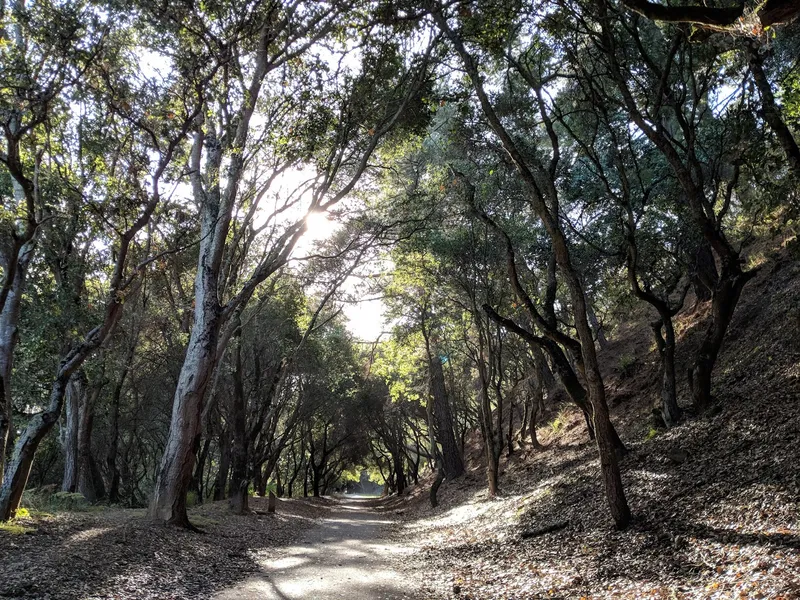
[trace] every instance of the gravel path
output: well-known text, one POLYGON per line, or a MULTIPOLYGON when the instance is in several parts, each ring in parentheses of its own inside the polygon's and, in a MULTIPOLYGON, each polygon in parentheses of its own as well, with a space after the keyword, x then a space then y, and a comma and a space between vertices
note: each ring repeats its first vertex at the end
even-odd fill
POLYGON ((260 560, 261 573, 217 594, 215 600, 241 600, 248 599, 271 600, 332 600, 336 599, 359 600, 390 600, 420 597, 419 588, 395 567, 412 550, 389 539, 388 526, 393 522, 372 507, 368 500, 347 499, 329 509, 331 513, 305 534, 297 545, 283 549, 275 556, 266 556, 260 560))

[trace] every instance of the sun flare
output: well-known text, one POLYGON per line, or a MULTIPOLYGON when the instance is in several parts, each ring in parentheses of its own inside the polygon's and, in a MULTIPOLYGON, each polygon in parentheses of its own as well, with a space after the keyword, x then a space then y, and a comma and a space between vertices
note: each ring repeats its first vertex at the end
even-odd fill
POLYGON ((304 237, 310 242, 319 241, 329 237, 338 229, 338 224, 330 220, 327 212, 314 211, 309 213, 305 218, 306 226, 306 233, 304 237))

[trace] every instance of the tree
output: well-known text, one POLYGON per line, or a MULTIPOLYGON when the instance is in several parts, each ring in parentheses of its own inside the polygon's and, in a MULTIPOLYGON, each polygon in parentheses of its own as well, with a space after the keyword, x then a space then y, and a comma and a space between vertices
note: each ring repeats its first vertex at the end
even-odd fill
MULTIPOLYGON (((724 219, 729 211, 741 170, 736 166, 737 158, 726 152, 729 143, 720 148, 720 157, 732 166, 727 177, 725 171, 711 172, 711 179, 719 177, 719 184, 711 187, 712 193, 707 193, 709 173, 699 146, 701 123, 713 118, 706 107, 709 89, 716 81, 713 71, 715 56, 695 56, 696 52, 678 32, 670 43, 652 31, 657 40, 654 48, 648 51, 643 44, 635 45, 640 38, 636 29, 622 29, 626 34, 617 34, 608 20, 610 15, 605 4, 600 4, 598 14, 601 32, 593 35, 597 55, 620 95, 614 99, 607 97, 607 101, 620 102, 631 120, 647 139, 661 152, 680 186, 694 224, 711 247, 720 265, 718 276, 710 285, 712 289, 712 319, 690 371, 690 384, 694 403, 702 410, 711 403, 711 374, 743 287, 755 275, 755 271, 743 269, 741 255, 725 234, 724 219), (617 35, 631 35, 632 48, 638 48, 637 64, 642 64, 652 79, 660 82, 656 95, 647 97, 634 92, 623 72, 617 35), (662 115, 667 110, 677 125, 674 132, 665 126, 662 115), (691 94, 680 93, 676 87, 686 84, 691 94), (693 65, 698 61, 696 68, 681 68, 681 65, 693 65), (722 195, 722 203, 716 208, 718 195, 722 195)), ((735 139, 737 130, 731 131, 735 139)))
POLYGON ((559 221, 559 197, 556 185, 557 172, 560 156, 560 142, 542 94, 543 81, 531 77, 527 80, 534 98, 533 108, 538 111, 542 121, 551 156, 549 161, 524 153, 501 120, 486 90, 484 79, 476 53, 467 48, 465 37, 467 28, 456 29, 458 18, 447 14, 438 6, 431 12, 437 26, 451 43, 471 84, 477 100, 485 117, 526 186, 531 206, 550 238, 556 262, 570 294, 580 350, 580 358, 586 381, 589 401, 592 408, 596 439, 600 458, 602 475, 611 514, 618 527, 626 527, 630 520, 630 512, 623 489, 605 394, 592 332, 587 315, 587 302, 584 290, 571 258, 569 244, 559 221))
MULTIPOLYGON (((17 510, 38 445, 60 416, 67 386, 71 377, 113 332, 122 315, 125 298, 149 259, 139 250, 140 232, 145 231, 161 200, 161 184, 200 108, 194 101, 194 79, 183 82, 184 87, 168 82, 163 86, 154 86, 148 81, 137 81, 130 64, 123 60, 130 47, 111 42, 104 26, 93 17, 85 21, 97 27, 86 31, 75 28, 71 36, 80 32, 93 52, 77 54, 81 61, 71 60, 61 68, 74 80, 81 73, 88 95, 85 114, 76 116, 78 123, 88 123, 95 118, 105 134, 104 145, 93 147, 93 152, 78 156, 89 164, 113 165, 125 173, 86 168, 85 172, 105 182, 107 176, 116 179, 117 187, 101 185, 83 190, 85 205, 102 207, 101 214, 112 219, 110 242, 113 248, 105 269, 106 285, 102 314, 97 324, 67 350, 59 362, 43 411, 33 416, 17 442, 0 491, 0 520, 11 519, 17 510), (152 123, 142 107, 132 108, 126 100, 138 95, 153 110, 162 110, 175 101, 182 101, 182 108, 160 138, 154 135, 152 123), (103 94, 92 94, 92 86, 101 82, 108 84, 103 94), (149 172, 146 180, 140 176, 145 167, 149 172), (99 40, 105 40, 101 53, 97 48, 99 40), (120 138, 113 135, 120 130, 128 134, 120 138), (112 82, 126 85, 115 88, 112 82)), ((74 27, 80 13, 63 22, 74 27)), ((56 155, 52 175, 58 176, 59 160, 56 155)), ((205 72, 200 68, 193 76, 201 80, 205 72)), ((14 149, 8 158, 12 163, 19 150, 14 149)), ((34 199, 35 185, 29 190, 34 199)), ((114 15, 109 13, 105 16, 111 21, 114 15)))
MULTIPOLYGON (((257 6, 252 13, 243 13, 227 30, 219 33, 223 39, 238 40, 243 36, 254 46, 240 49, 252 53, 252 71, 237 63, 231 79, 221 72, 219 102, 206 123, 197 122, 191 154, 191 177, 194 200, 200 211, 201 231, 195 290, 194 322, 181 375, 175 393, 171 426, 150 509, 151 519, 189 527, 184 500, 192 475, 194 441, 198 433, 204 397, 213 372, 235 328, 231 319, 245 308, 258 286, 282 267, 305 230, 303 217, 282 225, 273 219, 301 201, 299 196, 292 197, 266 218, 270 229, 260 258, 242 281, 228 279, 226 265, 238 255, 238 235, 230 242, 234 213, 245 211, 239 230, 251 228, 259 203, 279 174, 301 160, 317 161, 318 172, 305 213, 332 207, 354 189, 379 141, 392 129, 425 79, 425 63, 409 65, 405 72, 395 42, 382 38, 363 53, 364 71, 350 78, 337 73, 326 85, 298 74, 301 87, 290 95, 270 93, 285 80, 281 69, 303 64, 315 43, 341 27, 340 17, 347 5, 309 5, 305 11, 295 11, 292 5, 257 6), (296 107, 300 102, 308 111, 296 126, 305 128, 303 140, 308 146, 277 153, 277 163, 267 162, 269 174, 256 180, 250 189, 244 186, 250 156, 257 162, 260 151, 265 152, 253 120, 261 102, 278 107, 264 127, 267 138, 277 138, 277 151, 284 142, 277 132, 283 129, 282 113, 285 102, 296 107), (364 119, 375 108, 374 126, 364 130, 364 119), (387 105, 383 103, 388 86, 396 99, 387 105), (337 104, 327 104, 323 92, 330 91, 337 104)), ((210 41, 217 37, 215 14, 199 14, 199 29, 210 41)), ((225 42, 217 52, 227 53, 225 42)))

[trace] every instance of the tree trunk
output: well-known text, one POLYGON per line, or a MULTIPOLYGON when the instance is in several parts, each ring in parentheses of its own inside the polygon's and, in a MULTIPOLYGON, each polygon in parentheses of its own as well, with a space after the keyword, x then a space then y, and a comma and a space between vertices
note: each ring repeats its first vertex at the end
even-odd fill
POLYGON ((109 444, 105 460, 109 483, 108 488, 108 503, 113 504, 118 503, 120 498, 120 472, 117 463, 117 459, 119 443, 119 417, 121 396, 124 382, 129 368, 125 366, 121 375, 114 388, 111 399, 109 422, 110 435, 109 444))
POLYGON ((407 482, 405 470, 403 462, 403 445, 404 441, 402 435, 402 430, 397 428, 395 437, 397 444, 392 453, 393 465, 393 469, 395 473, 395 481, 397 494, 402 495, 407 486, 407 482))
POLYGON ((530 411, 530 394, 525 393, 522 404, 523 408, 522 419, 520 426, 519 434, 520 438, 520 445, 524 447, 524 440, 529 428, 529 421, 531 416, 530 411))
POLYGON ((653 327, 661 362, 662 385, 661 390, 661 406, 660 411, 664 424, 668 427, 672 427, 680 420, 681 412, 677 400, 677 393, 675 363, 675 335, 671 314, 667 312, 662 314, 661 318, 653 327), (664 335, 660 332, 664 329, 664 335))
POLYGON ((63 439, 64 463, 64 470, 61 488, 62 491, 72 493, 76 492, 78 480, 79 461, 78 454, 78 441, 80 422, 80 407, 85 390, 84 374, 79 372, 71 378, 67 387, 65 397, 65 421, 63 439))
POLYGON ((248 472, 248 445, 246 415, 246 403, 242 378, 241 343, 237 339, 233 352, 234 369, 233 374, 234 391, 231 397, 232 430, 231 459, 232 473, 229 492, 231 510, 236 514, 244 514, 249 512, 248 500, 249 496, 248 491, 249 483, 248 472))
MULTIPOLYGON (((19 338, 18 325, 22 299, 28 267, 33 255, 36 242, 36 229, 25 234, 28 240, 18 247, 12 248, 12 254, 3 257, 2 266, 4 276, 8 277, 13 271, 13 281, 4 283, 6 289, 5 298, 0 305, 0 483, 4 480, 7 453, 13 444, 14 433, 13 428, 13 417, 12 375, 14 352, 19 338)), ((21 202, 25 195, 19 184, 13 179, 14 197, 21 202)))
POLYGON ((550 357, 551 361, 561 383, 570 398, 578 407, 582 411, 587 425, 587 429, 590 440, 595 440, 595 430, 592 415, 591 407, 588 401, 587 392, 580 381, 568 358, 560 346, 550 340, 546 340, 545 345, 545 349, 550 357))
POLYGON ((597 384, 594 384, 596 402, 592 402, 595 412, 594 424, 596 435, 596 440, 601 466, 601 472, 607 500, 613 520, 619 529, 626 528, 632 518, 624 491, 618 461, 617 435, 611 422, 605 402, 604 391, 597 388, 597 384))
POLYGON ((695 294, 696 302, 706 302, 712 299, 712 291, 718 278, 718 274, 713 252, 709 243, 705 238, 701 238, 697 248, 694 250, 694 258, 690 274, 693 290, 695 294))
MULTIPOLYGON (((495 443, 496 434, 492 416, 492 409, 489 392, 490 387, 489 376, 487 372, 488 365, 483 358, 484 350, 484 334, 481 330, 479 334, 479 343, 480 353, 477 357, 477 364, 480 383, 480 405, 481 430, 486 460, 486 468, 487 484, 489 497, 495 497, 498 492, 498 479, 499 453, 495 443)), ((502 438, 502 430, 498 433, 502 438)))
POLYGON ((227 429, 223 429, 219 436, 219 468, 215 479, 213 501, 219 501, 225 499, 227 489, 230 470, 230 437, 227 429))
POLYGON ((439 467, 436 471, 435 479, 430 490, 429 497, 430 503, 433 509, 438 506, 438 501, 437 496, 438 490, 442 483, 445 477, 443 468, 439 467))
POLYGON ((551 369, 545 357, 541 347, 537 346, 531 346, 531 349, 535 364, 541 378, 541 384, 544 391, 547 392, 549 398, 551 393, 556 384, 555 378, 551 369))
POLYGON ((537 428, 539 417, 542 412, 543 406, 543 382, 539 363, 544 357, 540 354, 539 358, 534 355, 534 373, 532 379, 527 387, 528 402, 526 404, 526 410, 529 416, 529 432, 532 445, 534 449, 540 450, 545 448, 539 441, 537 435, 537 428))
MULTIPOLYGON (((202 243, 195 286, 195 320, 173 400, 173 408, 168 437, 155 484, 149 510, 149 517, 154 521, 191 528, 186 511, 186 495, 188 491, 195 459, 193 444, 199 430, 204 397, 215 367, 220 325, 220 309, 217 299, 217 273, 213 261, 213 242, 202 243)), ((208 237, 215 227, 214 211, 206 210, 201 234, 208 237)))
POLYGON ((756 42, 749 42, 746 46, 749 65, 762 102, 761 115, 768 124, 777 138, 784 152, 790 170, 798 181, 800 179, 800 148, 791 131, 784 121, 779 107, 776 102, 772 89, 763 67, 763 58, 759 52, 756 42))
POLYGON ((67 385, 73 372, 63 368, 56 378, 51 389, 49 405, 46 410, 34 416, 17 442, 15 447, 14 454, 8 466, 0 491, 0 522, 6 521, 14 517, 18 508, 29 476, 35 453, 41 440, 47 435, 57 421, 61 412, 67 385))
POLYGON ((317 498, 320 497, 320 493, 321 475, 320 471, 315 465, 312 470, 312 485, 313 497, 317 498))
POLYGON ((712 317, 701 345, 689 370, 688 378, 694 405, 701 411, 705 410, 712 402, 711 386, 711 376, 728 327, 731 321, 742 290, 745 284, 755 275, 755 271, 743 272, 738 264, 723 265, 719 281, 712 300, 712 317))
POLYGON ((514 448, 513 449, 514 426, 514 418, 515 404, 513 398, 509 402, 509 418, 507 438, 507 456, 512 456, 514 448))
POLYGON ((587 302, 587 312, 590 324, 595 334, 600 349, 605 349, 608 345, 607 339, 602 325, 596 315, 591 302, 587 302))
POLYGON ((433 399, 430 397, 426 403, 426 418, 427 428, 428 456, 429 468, 434 469, 439 468, 440 454, 436 442, 435 429, 435 425, 433 413, 433 399))
POLYGON ((261 465, 254 465, 253 470, 253 484, 255 492, 261 497, 264 497, 266 494, 266 482, 263 477, 261 465))
POLYGON ((429 361, 430 390, 433 401, 433 412, 436 428, 436 440, 441 445, 443 463, 446 479, 451 480, 461 475, 464 471, 464 465, 455 438, 453 428, 452 415, 447 394, 441 360, 439 356, 434 352, 429 361))
POLYGON ((206 435, 197 453, 197 457, 196 464, 190 485, 190 490, 195 491, 199 503, 203 503, 207 496, 204 489, 205 473, 212 440, 212 436, 206 435))
POLYGON ((421 457, 419 451, 419 447, 417 444, 416 449, 414 456, 414 461, 409 461, 409 465, 411 468, 411 475, 415 486, 419 484, 419 468, 421 457))
POLYGON ((81 398, 77 448, 78 460, 78 474, 77 491, 83 495, 90 503, 94 503, 105 495, 101 477, 98 482, 98 468, 93 456, 91 446, 91 440, 94 418, 94 408, 102 387, 96 384, 89 394, 88 390, 83 393, 81 398))

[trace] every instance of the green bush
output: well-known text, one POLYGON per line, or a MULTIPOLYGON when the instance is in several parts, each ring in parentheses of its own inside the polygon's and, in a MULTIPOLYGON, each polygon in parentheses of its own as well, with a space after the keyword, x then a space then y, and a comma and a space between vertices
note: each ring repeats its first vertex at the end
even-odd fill
POLYGON ((51 496, 51 507, 57 510, 74 511, 83 511, 89 509, 89 503, 85 497, 80 493, 62 492, 57 492, 51 496))
POLYGON ((22 500, 22 504, 28 508, 37 511, 84 511, 89 509, 90 505, 88 501, 82 494, 59 491, 55 486, 50 485, 24 491, 22 500))

